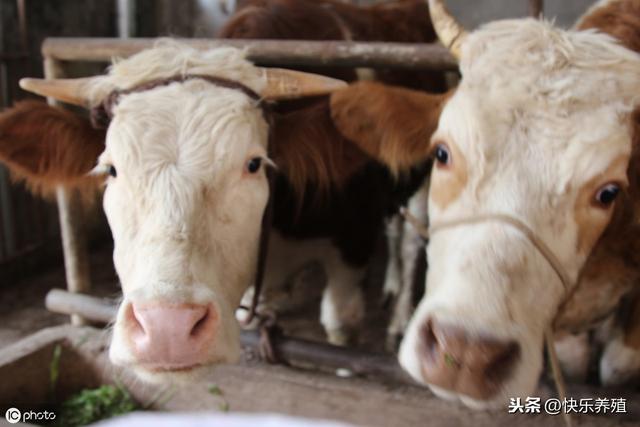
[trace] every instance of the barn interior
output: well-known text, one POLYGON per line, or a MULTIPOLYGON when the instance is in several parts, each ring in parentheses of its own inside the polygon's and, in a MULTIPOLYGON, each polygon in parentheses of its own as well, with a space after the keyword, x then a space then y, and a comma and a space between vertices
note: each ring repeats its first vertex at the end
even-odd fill
MULTIPOLYGON (((508 408, 480 412, 436 397, 428 388, 418 385, 399 367, 396 358, 397 342, 390 343, 387 331, 396 301, 383 291, 389 253, 384 228, 380 229, 363 284, 366 310, 354 340, 344 347, 327 344, 327 337, 319 318, 325 272, 319 265, 311 263, 291 277, 281 298, 289 305, 277 315, 277 328, 264 329, 264 324, 242 332, 242 355, 239 364, 226 364, 186 382, 169 385, 149 385, 108 361, 110 331, 116 307, 123 296, 113 262, 113 238, 102 207, 101 195, 61 188, 44 198, 35 195, 0 162, 0 378, 0 425, 15 424, 9 417, 10 408, 18 408, 21 413, 59 411, 60 404, 83 390, 96 389, 107 384, 126 391, 139 404, 140 416, 115 425, 253 425, 264 422, 274 425, 459 426, 517 426, 566 425, 566 417, 544 413, 509 413, 508 408), (272 340, 272 349, 264 345, 266 335, 272 340)), ((124 56, 151 45, 157 37, 182 38, 197 42, 224 41, 215 37, 243 0, 0 0, 0 111, 26 99, 43 99, 20 89, 19 80, 25 77, 81 77, 103 73, 113 56, 124 56)), ((447 0, 450 11, 470 30, 492 20, 541 15, 568 29, 596 1, 592 0, 485 0, 479 1, 447 0)), ((573 414, 573 426, 628 426, 640 424, 640 389, 637 380, 620 387, 604 387, 599 384, 596 360, 591 360, 588 374, 579 381, 568 380, 566 395, 576 399, 625 399, 625 413, 573 414)), ((374 60, 356 52, 368 42, 341 41, 355 44, 337 68, 363 66, 393 69, 403 56, 382 58, 381 46, 374 60)), ((422 55, 422 67, 439 67, 447 72, 447 84, 455 84, 459 76, 445 48, 436 44, 411 55, 422 55)), ((295 67, 285 45, 257 43, 249 46, 251 54, 280 67, 295 67)), ((304 61, 316 65, 324 60, 311 58, 315 54, 340 60, 336 45, 308 44, 304 61)), ((558 394, 551 369, 544 371, 535 395, 544 401, 558 394)), ((90 425, 83 421, 62 421, 21 418, 21 425, 90 425)), ((388 0, 334 0, 364 6, 388 0)), ((79 114, 85 114, 79 107, 63 106, 79 114)), ((412 298, 419 302, 421 289, 412 298)))

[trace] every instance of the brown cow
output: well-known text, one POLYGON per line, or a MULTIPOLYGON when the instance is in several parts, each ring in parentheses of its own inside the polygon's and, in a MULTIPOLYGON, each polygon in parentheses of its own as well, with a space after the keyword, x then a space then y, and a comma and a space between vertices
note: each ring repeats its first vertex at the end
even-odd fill
MULTIPOLYGON (((430 20, 428 6, 424 0, 391 0, 368 6, 359 6, 335 0, 249 0, 243 2, 238 10, 220 31, 218 36, 222 38, 245 39, 278 39, 371 41, 418 43, 430 43, 438 41, 430 20)), ((377 69, 373 74, 374 79, 389 84, 425 90, 432 93, 441 93, 447 90, 443 72, 389 70, 377 69)), ((350 82, 359 80, 358 70, 346 68, 303 69, 303 70, 317 72, 350 82)))

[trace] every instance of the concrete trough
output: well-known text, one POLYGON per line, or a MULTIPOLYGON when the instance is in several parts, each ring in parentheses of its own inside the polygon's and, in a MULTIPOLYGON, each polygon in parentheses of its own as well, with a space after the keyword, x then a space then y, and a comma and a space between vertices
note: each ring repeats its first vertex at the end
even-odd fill
MULTIPOLYGON (((453 426, 457 425, 490 426, 563 426, 564 422, 561 416, 508 414, 506 409, 491 412, 473 411, 437 398, 424 388, 397 383, 384 382, 355 377, 341 378, 332 374, 262 363, 249 352, 244 353, 243 361, 236 365, 224 365, 180 385, 166 386, 152 386, 137 380, 129 373, 111 365, 107 357, 108 337, 104 330, 66 325, 45 329, 0 351, 0 404, 3 408, 14 407, 23 410, 35 410, 57 402, 80 390, 118 382, 124 385, 137 401, 153 410, 168 411, 202 411, 279 413, 302 417, 338 420, 358 425, 377 426, 453 426), (50 379, 50 368, 57 345, 62 349, 59 360, 59 378, 52 392, 50 379)), ((627 416, 596 417, 583 415, 575 418, 579 426, 601 426, 638 425, 627 416)))

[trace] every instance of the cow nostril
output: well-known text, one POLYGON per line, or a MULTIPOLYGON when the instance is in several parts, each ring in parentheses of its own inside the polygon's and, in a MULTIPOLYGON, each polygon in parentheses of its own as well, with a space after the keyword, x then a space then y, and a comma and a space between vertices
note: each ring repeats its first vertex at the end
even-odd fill
POLYGON ((440 346, 437 338, 433 330, 432 320, 429 320, 423 328, 422 333, 423 337, 423 343, 426 357, 433 362, 437 359, 439 346, 440 346))
POLYGON ((509 376, 517 361, 520 355, 520 347, 518 343, 512 341, 506 345, 504 349, 495 356, 487 366, 484 373, 487 379, 493 382, 498 383, 502 381, 509 376))
POLYGON ((202 332, 205 329, 208 322, 210 318, 210 311, 208 308, 203 314, 196 322, 192 328, 190 332, 190 337, 195 338, 197 338, 202 332))
POLYGON ((126 317, 127 323, 131 329, 131 332, 146 335, 146 331, 143 324, 138 315, 133 304, 129 304, 125 315, 126 317))

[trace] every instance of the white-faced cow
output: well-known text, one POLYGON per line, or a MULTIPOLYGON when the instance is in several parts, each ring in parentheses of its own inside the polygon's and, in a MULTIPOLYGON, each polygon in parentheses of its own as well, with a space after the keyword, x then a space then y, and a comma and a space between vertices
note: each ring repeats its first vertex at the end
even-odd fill
POLYGON ((393 174, 405 171, 428 158, 427 141, 435 126, 444 97, 368 83, 341 90, 341 97, 319 103, 281 115, 269 111, 268 100, 325 93, 343 85, 330 78, 253 66, 235 49, 199 51, 174 42, 167 42, 114 64, 107 75, 77 80, 24 80, 23 88, 93 109, 95 117, 111 117, 106 134, 91 128, 88 121, 42 103, 26 102, 0 115, 0 157, 18 177, 25 178, 30 186, 45 192, 58 184, 83 186, 106 180, 103 204, 115 242, 114 263, 125 294, 114 325, 110 356, 115 363, 132 367, 139 373, 155 380, 215 363, 235 360, 239 353, 238 325, 233 314, 243 293, 254 282, 265 206, 271 197, 273 215, 266 270, 267 275, 286 275, 310 258, 322 259, 329 273, 321 319, 329 334, 340 334, 361 320, 364 308, 358 284, 373 250, 377 232, 388 214, 416 188, 399 188, 393 174), (338 133, 330 114, 346 117, 359 114, 360 105, 377 112, 375 122, 347 121, 338 133), (275 178, 270 190, 266 171, 274 167, 275 178), (360 135, 356 144, 344 138, 341 133, 360 135))
POLYGON ((490 23, 469 34, 447 12, 441 1, 430 0, 432 19, 442 42, 459 56, 462 81, 445 105, 431 141, 436 160, 431 177, 428 212, 432 231, 428 252, 427 292, 414 314, 400 349, 400 363, 415 379, 430 386, 439 395, 479 408, 503 404, 509 398, 532 393, 541 372, 545 331, 555 326, 568 329, 588 327, 612 308, 588 297, 591 287, 586 281, 577 286, 580 274, 589 268, 588 260, 608 234, 617 233, 618 239, 637 221, 637 165, 638 140, 633 140, 638 121, 633 109, 640 103, 640 56, 607 35, 591 31, 563 31, 546 22, 532 19, 508 20, 490 23))
POLYGON ((400 362, 414 378, 429 384, 439 395, 459 399, 472 406, 503 404, 508 396, 523 396, 533 391, 542 365, 543 336, 549 327, 585 327, 602 314, 603 304, 584 301, 585 286, 576 287, 580 273, 603 233, 612 223, 616 204, 621 205, 627 197, 618 197, 637 184, 630 162, 634 148, 634 109, 640 102, 640 57, 603 33, 558 30, 548 23, 530 19, 493 22, 470 34, 463 31, 438 1, 431 0, 431 11, 442 41, 460 56, 461 84, 443 109, 438 129, 431 139, 436 158, 429 194, 429 221, 435 228, 428 249, 427 294, 416 310, 401 347, 400 362), (516 226, 502 217, 514 218, 523 226, 516 226))

